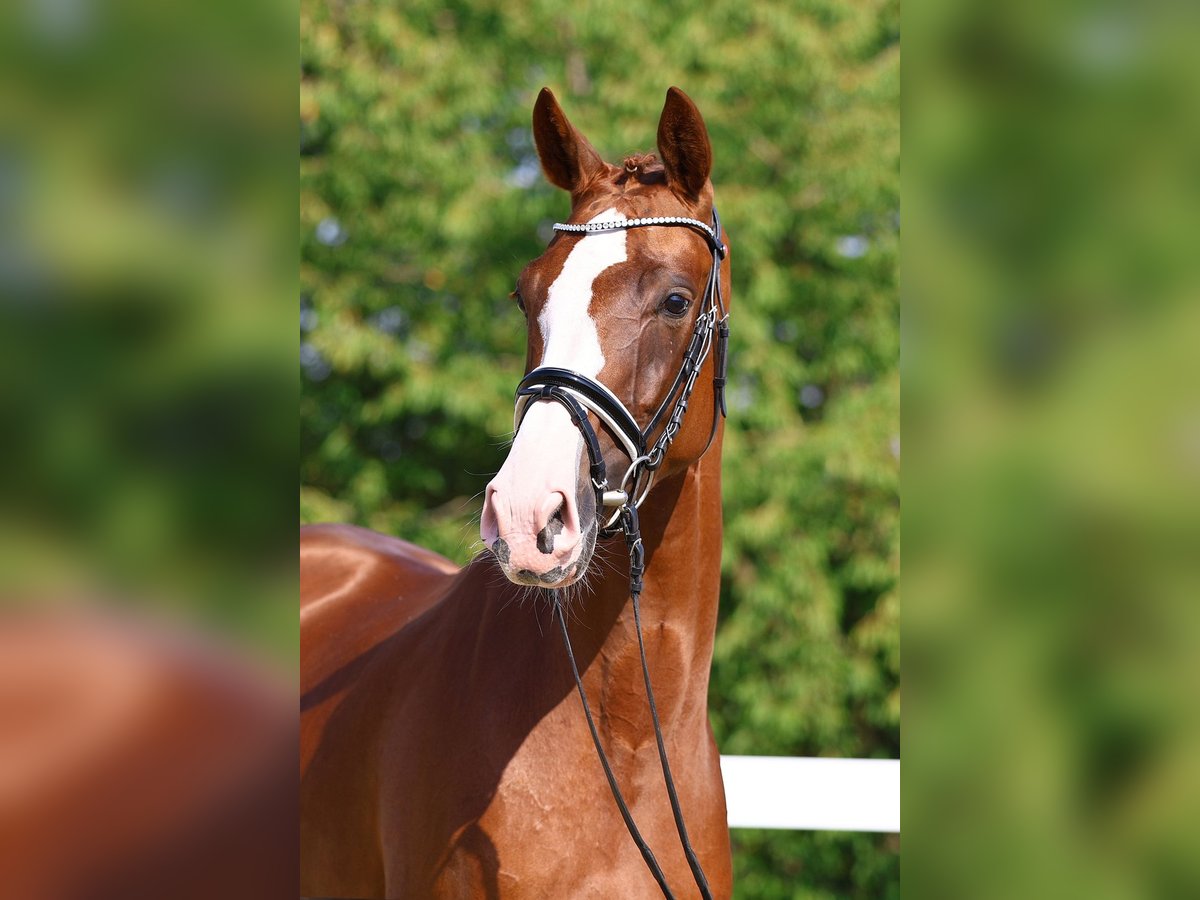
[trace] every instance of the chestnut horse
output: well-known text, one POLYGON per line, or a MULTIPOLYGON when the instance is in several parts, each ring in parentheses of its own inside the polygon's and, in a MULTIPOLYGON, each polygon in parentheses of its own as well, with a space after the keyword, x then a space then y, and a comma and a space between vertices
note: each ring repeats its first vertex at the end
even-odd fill
POLYGON ((518 430, 504 465, 487 487, 481 523, 484 551, 461 570, 433 552, 352 526, 311 526, 301 538, 301 888, 308 895, 348 897, 596 897, 695 896, 701 865, 713 897, 731 894, 731 857, 719 756, 707 719, 707 693, 720 587, 723 358, 729 262, 714 207, 709 134, 692 100, 671 87, 658 125, 658 152, 607 165, 566 117, 549 89, 540 93, 532 116, 537 149, 547 180, 571 194, 571 213, 544 252, 521 272, 514 295, 528 322, 527 376, 518 395, 518 430), (633 821, 661 869, 655 874, 630 836, 594 748, 562 636, 568 634, 600 744, 633 821), (697 867, 689 864, 668 794, 643 677, 643 663, 653 684, 664 750, 671 761, 697 867), (639 637, 630 579, 641 598, 639 637))

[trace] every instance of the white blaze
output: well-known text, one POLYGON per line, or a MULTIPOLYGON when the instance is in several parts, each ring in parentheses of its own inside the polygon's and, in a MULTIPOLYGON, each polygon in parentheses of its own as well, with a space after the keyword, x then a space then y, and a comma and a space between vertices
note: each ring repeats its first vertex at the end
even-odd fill
MULTIPOLYGON (((575 502, 583 453, 583 437, 561 403, 533 403, 522 422, 504 464, 488 486, 479 535, 489 547, 500 537, 508 544, 508 568, 538 572, 574 565, 580 556, 585 528, 575 502), (557 509, 563 517, 563 528, 553 539, 550 553, 537 538, 557 509)), ((537 320, 543 349, 540 365, 565 368, 595 379, 605 365, 595 320, 588 314, 595 279, 614 265, 625 262, 625 231, 621 229, 595 234, 587 234, 578 239, 546 295, 546 304, 537 320)), ((610 208, 591 221, 625 221, 625 216, 610 208)))
MULTIPOLYGON (((490 484, 480 534, 488 545, 498 536, 507 540, 514 567, 546 571, 553 565, 570 565, 578 556, 583 525, 574 502, 584 446, 581 431, 571 422, 567 409, 558 402, 535 402, 527 411, 503 467, 490 484), (552 555, 535 546, 536 536, 564 497, 564 532, 554 539, 552 555)), ((589 313, 595 279, 609 268, 627 259, 625 230, 584 235, 575 243, 560 273, 549 288, 546 303, 537 321, 545 351, 539 365, 565 368, 596 379, 605 363, 595 320, 589 313)), ((622 221, 627 217, 611 208, 590 221, 622 221)))
MULTIPOLYGON (((537 320, 545 349, 540 365, 565 368, 593 378, 598 376, 605 362, 599 339, 596 323, 589 313, 595 279, 610 267, 626 260, 626 230, 619 230, 584 235, 574 246, 558 276, 549 289, 546 303, 537 320)), ((608 209, 589 221, 623 221, 627 217, 613 209, 608 209)))

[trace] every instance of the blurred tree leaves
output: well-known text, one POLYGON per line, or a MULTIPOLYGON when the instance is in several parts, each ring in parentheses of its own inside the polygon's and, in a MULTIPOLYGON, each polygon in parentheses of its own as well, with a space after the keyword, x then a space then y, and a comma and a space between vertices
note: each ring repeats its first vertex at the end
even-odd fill
POLYGON ((123 610, 231 635, 294 665, 298 644, 291 493, 285 461, 295 452, 293 351, 288 325, 295 280, 292 174, 279 168, 294 140, 286 104, 291 87, 294 20, 287 8, 215 3, 164 10, 138 0, 108 4, 9 4, 0 10, 0 383, 0 497, 0 609, 60 606, 123 610))
MULTIPOLYGON (((897 757, 899 750, 899 345, 897 271, 899 216, 899 4, 886 0, 749 4, 723 0, 640 7, 635 23, 621 4, 384 3, 325 4, 301 4, 301 518, 355 522, 422 543, 462 562, 472 554, 479 492, 501 463, 511 428, 511 393, 524 364, 524 322, 507 297, 518 271, 545 246, 549 224, 566 214, 567 198, 541 180, 528 122, 536 90, 550 84, 573 120, 607 158, 650 147, 666 86, 678 83, 701 107, 713 138, 717 200, 734 249, 731 411, 725 439, 725 579, 710 698, 714 728, 724 753, 897 757)), ((739 897, 898 897, 898 839, 889 836, 735 831, 739 897)))

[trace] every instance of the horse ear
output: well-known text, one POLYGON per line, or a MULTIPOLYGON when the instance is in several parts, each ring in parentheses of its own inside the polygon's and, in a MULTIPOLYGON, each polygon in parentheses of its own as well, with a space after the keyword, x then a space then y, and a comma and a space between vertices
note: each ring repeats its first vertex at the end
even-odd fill
POLYGON ((549 88, 544 87, 539 93, 533 112, 533 130, 537 150, 543 171, 551 183, 574 194, 579 187, 605 166, 602 159, 587 140, 569 121, 549 88))
POLYGON ((669 185, 692 201, 696 201, 709 178, 712 164, 712 152, 707 130, 699 110, 686 94, 673 85, 668 89, 657 132, 657 142, 660 156, 663 162, 669 185))

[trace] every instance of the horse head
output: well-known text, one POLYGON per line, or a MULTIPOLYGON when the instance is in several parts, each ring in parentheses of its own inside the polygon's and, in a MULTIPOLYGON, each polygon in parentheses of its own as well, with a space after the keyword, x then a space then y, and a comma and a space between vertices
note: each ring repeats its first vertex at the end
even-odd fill
POLYGON ((656 134, 658 154, 629 155, 620 166, 605 163, 585 137, 567 119, 550 90, 542 89, 533 112, 533 131, 543 171, 552 184, 571 193, 571 214, 541 255, 523 268, 513 295, 528 321, 527 377, 518 398, 518 429, 505 463, 487 487, 480 534, 511 582, 559 588, 578 581, 591 561, 598 536, 616 520, 614 509, 643 500, 651 484, 683 473, 699 459, 717 432, 726 329, 720 283, 726 249, 715 217, 710 173, 713 153, 700 111, 680 89, 669 89, 656 134), (696 379, 713 379, 718 390, 689 394, 696 379), (711 354, 719 324, 722 340, 711 354))

